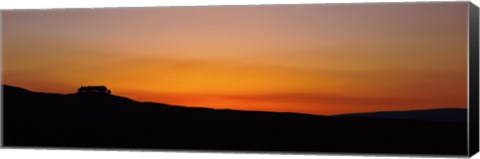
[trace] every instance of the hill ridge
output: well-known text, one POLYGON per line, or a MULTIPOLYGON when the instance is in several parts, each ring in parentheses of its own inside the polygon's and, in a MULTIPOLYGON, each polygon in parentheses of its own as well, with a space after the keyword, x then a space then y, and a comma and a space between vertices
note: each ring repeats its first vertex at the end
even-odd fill
POLYGON ((266 151, 311 152, 389 153, 441 154, 460 155, 466 154, 466 122, 455 122, 390 119, 355 117, 324 116, 295 113, 268 112, 233 110, 224 110, 175 106, 157 103, 139 102, 126 98, 103 94, 53 94, 32 92, 4 85, 3 94, 4 131, 3 136, 4 146, 53 147, 106 148, 124 148, 202 150, 233 150, 266 151))
MULTIPOLYGON (((462 108, 451 108, 447 107, 443 108, 425 109, 411 110, 402 110, 382 111, 366 112, 354 113, 350 113, 331 115, 325 115, 313 114, 294 112, 278 112, 268 111, 248 110, 226 109, 211 108, 206 106, 188 106, 178 105, 163 103, 147 101, 143 102, 134 100, 127 97, 120 96, 111 94, 106 94, 88 93, 84 94, 72 93, 66 94, 54 93, 50 93, 31 91, 27 89, 21 87, 3 84, 4 90, 5 88, 13 90, 18 90, 24 92, 35 93, 49 95, 75 96, 107 96, 124 100, 130 102, 135 102, 139 104, 156 105, 175 107, 177 108, 194 109, 212 110, 221 111, 232 111, 243 112, 266 113, 274 113, 296 115, 314 116, 331 117, 364 117, 373 118, 396 119, 400 119, 393 117, 384 117, 384 115, 376 115, 379 114, 406 113, 415 113, 443 111, 465 111, 466 114, 466 109, 462 108)), ((458 119, 454 121, 459 121, 458 119)))

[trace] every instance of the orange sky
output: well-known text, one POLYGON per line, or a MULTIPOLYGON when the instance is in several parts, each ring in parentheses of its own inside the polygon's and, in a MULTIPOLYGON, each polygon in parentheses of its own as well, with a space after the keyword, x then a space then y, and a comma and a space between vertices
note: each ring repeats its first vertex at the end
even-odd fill
POLYGON ((288 5, 184 7, 134 8, 112 9, 91 9, 3 11, 3 83, 43 92, 73 93, 80 85, 107 85, 114 94, 140 101, 150 101, 182 105, 233 109, 307 113, 312 114, 334 114, 391 110, 404 110, 452 107, 467 108, 467 2, 444 3, 403 3, 357 4, 288 5))

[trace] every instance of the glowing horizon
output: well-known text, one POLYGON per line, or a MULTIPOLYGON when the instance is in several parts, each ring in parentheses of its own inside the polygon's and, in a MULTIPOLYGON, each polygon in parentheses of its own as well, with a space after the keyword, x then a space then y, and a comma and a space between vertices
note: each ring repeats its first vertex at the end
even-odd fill
POLYGON ((89 9, 3 11, 3 83, 18 86, 35 91, 65 93, 72 93, 82 85, 104 85, 111 89, 113 94, 127 97, 140 101, 148 101, 189 106, 199 106, 223 109, 254 110, 284 112, 294 112, 323 115, 378 111, 424 109, 452 107, 467 108, 467 69, 468 3, 464 2, 446 3, 338 4, 303 5, 230 6, 89 9))

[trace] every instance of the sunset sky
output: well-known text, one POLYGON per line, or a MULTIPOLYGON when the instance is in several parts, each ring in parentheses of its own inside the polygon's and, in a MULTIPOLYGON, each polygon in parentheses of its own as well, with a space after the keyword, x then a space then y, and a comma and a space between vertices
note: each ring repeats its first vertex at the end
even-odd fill
POLYGON ((405 3, 294 5, 177 7, 98 9, 72 9, 3 11, 3 83, 41 92, 74 93, 81 85, 106 85, 115 95, 124 96, 139 101, 149 101, 188 106, 285 112, 295 112, 326 115, 359 112, 443 108, 448 107, 467 108, 467 31, 468 2, 449 3, 405 3))

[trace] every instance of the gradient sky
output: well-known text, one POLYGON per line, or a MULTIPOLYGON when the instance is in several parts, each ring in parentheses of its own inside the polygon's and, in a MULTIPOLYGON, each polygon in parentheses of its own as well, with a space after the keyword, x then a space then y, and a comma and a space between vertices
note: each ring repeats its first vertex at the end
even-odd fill
POLYGON ((82 85, 105 85, 111 89, 113 94, 127 97, 140 101, 149 101, 191 106, 234 109, 308 113, 325 115, 358 112, 423 109, 451 107, 467 108, 467 33, 468 2, 456 2, 452 3, 403 3, 357 4, 289 5, 185 7, 102 9, 37 10, 3 11, 3 83, 43 92, 72 93, 82 85))

